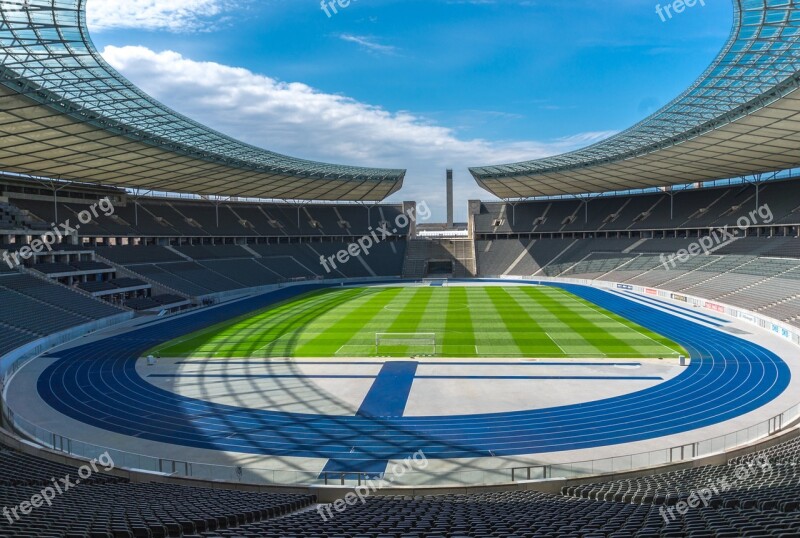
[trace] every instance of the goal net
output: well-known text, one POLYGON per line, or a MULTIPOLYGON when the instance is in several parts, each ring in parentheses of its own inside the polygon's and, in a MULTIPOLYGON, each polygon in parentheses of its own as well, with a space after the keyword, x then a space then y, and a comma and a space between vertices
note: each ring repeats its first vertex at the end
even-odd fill
POLYGON ((376 354, 379 356, 431 356, 436 354, 436 333, 376 333, 376 354))

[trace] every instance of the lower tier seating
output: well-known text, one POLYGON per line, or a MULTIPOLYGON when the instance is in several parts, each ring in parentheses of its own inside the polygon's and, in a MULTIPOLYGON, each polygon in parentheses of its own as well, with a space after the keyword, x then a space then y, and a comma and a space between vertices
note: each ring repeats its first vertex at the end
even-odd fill
MULTIPOLYGON (((498 239, 477 242, 479 276, 560 277, 628 283, 648 287, 656 287, 738 306, 800 327, 800 256, 780 258, 747 254, 721 254, 722 249, 692 257, 682 261, 676 260, 676 248, 687 248, 695 239, 653 239, 635 242, 629 239, 547 239, 535 240, 498 239)), ((797 239, 746 238, 752 250, 759 251, 754 242, 769 243, 777 240, 784 249, 788 243, 800 244, 797 239)))

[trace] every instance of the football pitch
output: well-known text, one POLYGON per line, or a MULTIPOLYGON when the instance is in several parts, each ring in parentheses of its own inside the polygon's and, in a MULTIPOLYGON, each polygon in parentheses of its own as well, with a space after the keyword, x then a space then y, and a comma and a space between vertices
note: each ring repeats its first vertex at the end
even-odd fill
POLYGON ((167 343, 152 351, 166 357, 221 358, 267 358, 400 357, 423 356, 473 358, 667 358, 687 354, 678 344, 559 288, 526 286, 514 287, 487 286, 483 287, 384 287, 332 289, 308 294, 259 312, 240 317, 167 343))

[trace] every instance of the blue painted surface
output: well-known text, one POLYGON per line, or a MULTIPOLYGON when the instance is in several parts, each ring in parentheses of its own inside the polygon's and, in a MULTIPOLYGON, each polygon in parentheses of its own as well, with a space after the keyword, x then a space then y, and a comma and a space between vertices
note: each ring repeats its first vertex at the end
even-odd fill
POLYGON ((149 384, 136 371, 137 358, 146 350, 187 333, 288 298, 308 290, 295 288, 184 317, 68 350, 40 375, 37 391, 48 404, 65 415, 95 427, 148 440, 200 448, 270 455, 330 459, 332 468, 354 471, 373 472, 391 459, 403 459, 421 449, 430 459, 520 455, 589 448, 639 441, 684 432, 730 420, 765 405, 784 392, 792 376, 787 365, 773 353, 753 343, 602 290, 565 284, 554 285, 682 344, 690 353, 693 362, 681 375, 649 389, 612 398, 545 409, 473 415, 383 418, 359 416, 329 416, 312 412, 303 414, 246 409, 184 397, 149 384))
POLYGON ((723 326, 730 323, 730 321, 713 316, 691 309, 667 303, 661 300, 627 291, 623 294, 655 306, 679 313, 685 316, 719 327, 723 326))
POLYGON ((415 361, 395 361, 385 363, 376 378, 360 407, 357 413, 358 417, 376 418, 387 417, 402 417, 409 397, 419 363, 415 361))

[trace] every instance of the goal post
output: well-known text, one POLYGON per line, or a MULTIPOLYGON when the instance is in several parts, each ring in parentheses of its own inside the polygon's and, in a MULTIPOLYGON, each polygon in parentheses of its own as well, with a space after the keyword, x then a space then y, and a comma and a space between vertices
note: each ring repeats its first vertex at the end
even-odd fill
POLYGON ((377 356, 413 356, 426 355, 430 356, 435 355, 437 343, 436 333, 376 333, 375 346, 377 356))

